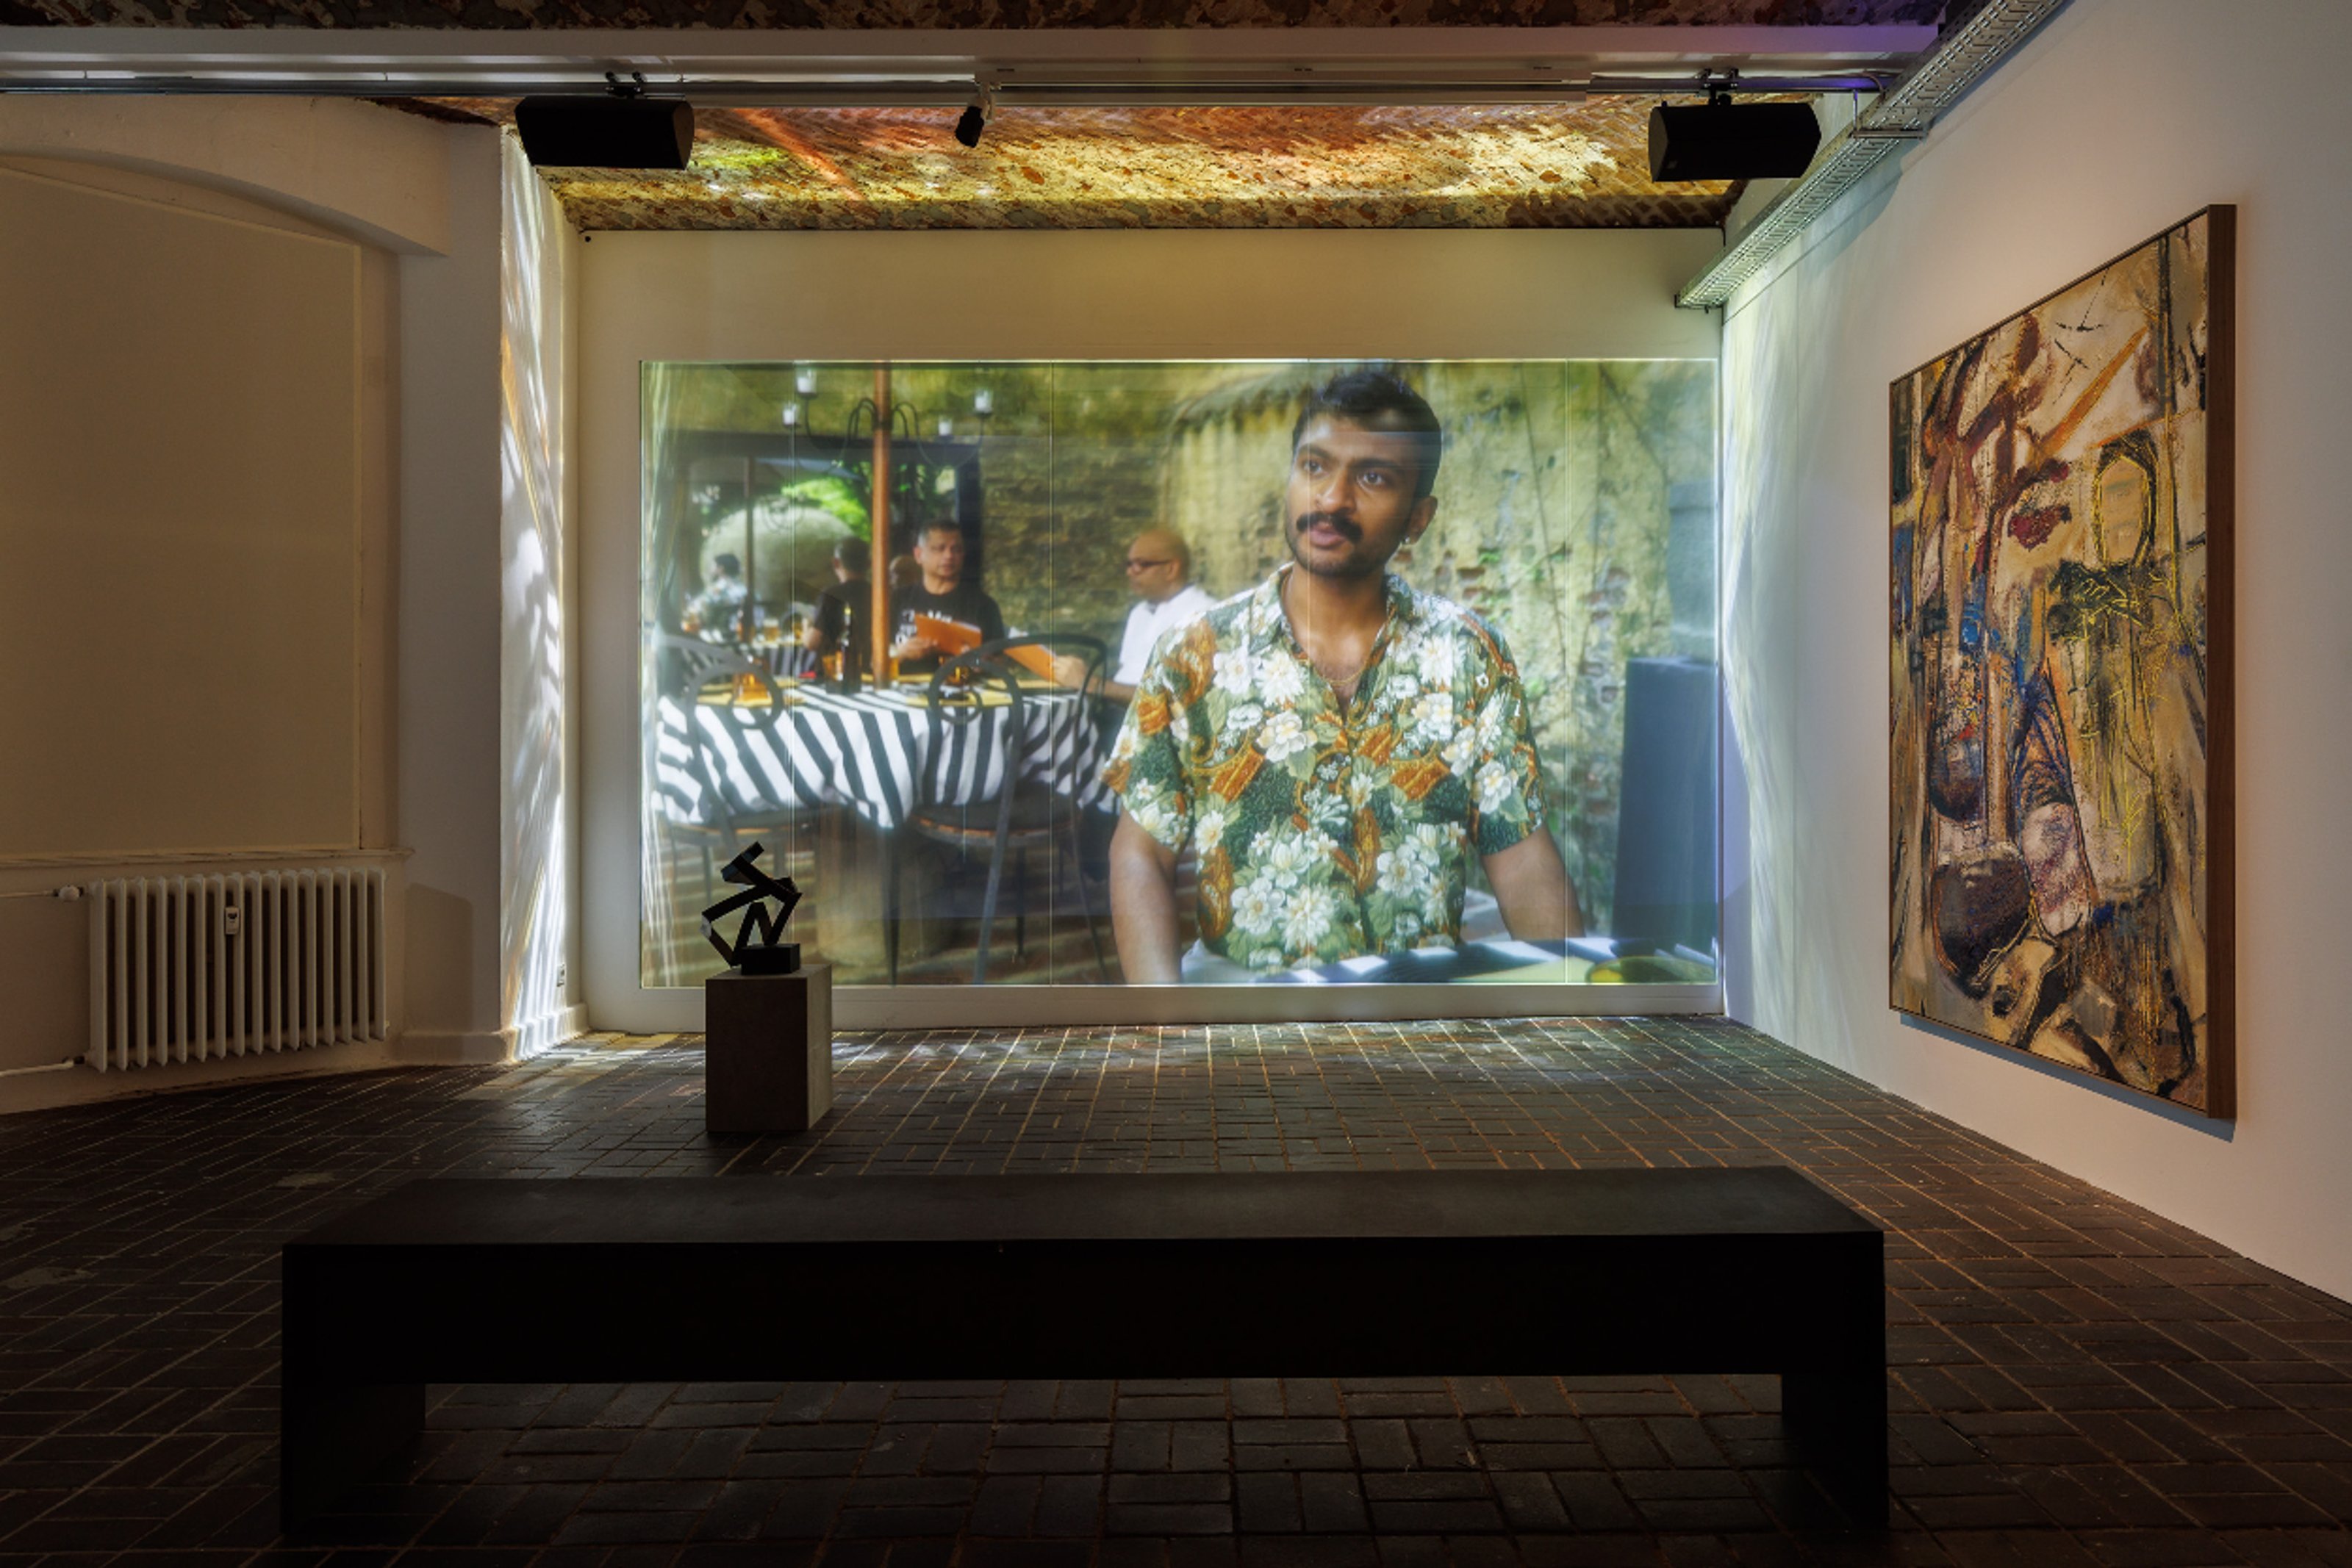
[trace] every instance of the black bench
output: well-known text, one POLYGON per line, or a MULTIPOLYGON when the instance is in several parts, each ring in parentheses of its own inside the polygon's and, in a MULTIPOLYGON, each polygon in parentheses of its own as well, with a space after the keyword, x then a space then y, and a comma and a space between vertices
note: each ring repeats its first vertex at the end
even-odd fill
POLYGON ((1780 1374, 1789 1437, 1862 1523, 1884 1522, 1887 1434, 1882 1232, 1792 1169, 1739 1169, 417 1181, 285 1246, 281 1511, 293 1529, 415 1441, 429 1383, 1386 1376, 1475 1372, 1780 1374))

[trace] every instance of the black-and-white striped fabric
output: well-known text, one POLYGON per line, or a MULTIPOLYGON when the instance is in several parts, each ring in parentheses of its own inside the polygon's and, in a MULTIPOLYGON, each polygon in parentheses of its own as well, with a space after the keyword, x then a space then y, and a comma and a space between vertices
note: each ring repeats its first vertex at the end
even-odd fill
MULTIPOLYGON (((714 826, 720 811, 745 821, 782 810, 836 805, 850 808, 881 829, 897 828, 914 808, 933 732, 922 690, 842 694, 808 685, 793 690, 797 701, 776 708, 659 701, 655 760, 657 810, 672 822, 714 826), (724 802, 710 801, 703 783, 706 774, 724 802)), ((1087 704, 1073 692, 1024 694, 1022 774, 1087 806, 1114 809, 1115 799, 1100 781, 1099 737, 1087 704)), ((944 752, 931 799, 941 804, 970 804, 996 799, 1002 787, 1013 708, 1008 705, 959 716, 938 726, 944 752)))

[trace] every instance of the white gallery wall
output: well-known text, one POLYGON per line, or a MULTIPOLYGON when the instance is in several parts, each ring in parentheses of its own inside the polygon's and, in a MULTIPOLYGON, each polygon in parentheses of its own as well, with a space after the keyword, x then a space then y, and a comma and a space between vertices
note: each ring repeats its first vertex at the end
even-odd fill
POLYGON ((436 1061, 500 1061, 577 1032, 584 1022, 565 989, 577 984, 576 892, 569 871, 577 805, 566 784, 575 744, 568 670, 566 537, 571 503, 567 351, 573 322, 565 261, 574 236, 512 138, 486 126, 442 126, 451 242, 442 255, 404 258, 402 272, 400 680, 401 842, 408 852, 411 1016, 405 1055, 436 1061))
POLYGON ((48 746, 11 745, 0 758, 0 855, 233 850, 263 845, 345 850, 384 833, 383 791, 363 789, 362 772, 381 768, 383 737, 362 734, 363 542, 371 524, 383 550, 382 364, 385 301, 361 245, 322 231, 79 182, 76 165, 23 162, 0 175, 0 323, 1 633, 0 704, 12 731, 56 737, 48 746))
MULTIPOLYGON (((582 708, 583 935, 589 1013, 596 1028, 698 1029, 699 990, 646 990, 638 985, 639 363, 646 361, 1217 359, 1222 358, 1713 358, 1718 339, 1713 317, 1673 308, 1673 294, 1716 250, 1713 231, 1405 231, 603 233, 578 244, 572 259, 579 322, 576 382, 581 557, 577 645, 582 708)), ((1040 987, 961 995, 961 1019, 1050 1022, 1040 987)), ((924 988, 849 993, 917 1008, 924 988)), ((1140 1010, 1155 1004, 1141 988, 1122 995, 1140 1010)))
MULTIPOLYGON (((504 1056, 522 1035, 529 988, 508 980, 502 797, 500 138, 490 129, 440 124, 368 104, 279 99, 19 98, 0 98, 0 465, 1 704, 12 754, 0 789, 0 1108, 266 1071, 504 1056), (81 908, 41 894, 100 878, 350 860, 393 871, 394 1040, 389 1046, 99 1075, 46 1071, 87 1044, 89 979, 81 908)), ((530 938, 544 950, 570 924, 541 917, 530 938)))
POLYGON ((399 348, 401 542, 397 587, 400 842, 407 851, 408 1038, 418 1053, 443 1060, 499 1060, 511 1043, 502 1032, 500 716, 500 269, 501 183, 499 134, 485 127, 449 127, 438 150, 449 236, 442 252, 403 258, 399 348))
POLYGON ((1812 228, 1774 272, 1745 287, 1725 316, 1724 610, 1733 776, 1727 805, 1731 1010, 1773 1036, 2340 1295, 2352 1295, 2352 1072, 2339 989, 2352 923, 2352 821, 2343 803, 2352 757, 2352 622, 2341 603, 2352 570, 2352 506, 2341 476, 2352 413, 2352 104, 2340 87, 2352 50, 2352 8, 2336 0, 2075 0, 1933 131, 1812 228), (2211 203, 2240 207, 2237 678, 2239 1117, 2212 1124, 1897 1016, 1888 1009, 1888 382, 2211 203))

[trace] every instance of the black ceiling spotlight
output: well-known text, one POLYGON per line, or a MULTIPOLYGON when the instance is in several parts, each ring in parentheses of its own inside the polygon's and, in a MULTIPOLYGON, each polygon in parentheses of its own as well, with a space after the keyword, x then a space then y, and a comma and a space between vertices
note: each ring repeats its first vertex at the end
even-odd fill
POLYGON ((992 88, 985 82, 975 85, 974 95, 961 113, 954 128, 954 138, 965 148, 976 148, 992 112, 992 88))
POLYGON ((1709 94, 1706 106, 1655 106, 1649 120, 1648 141, 1651 179, 1657 183, 1793 178, 1805 172, 1822 139, 1819 121, 1810 102, 1734 103, 1730 96, 1736 73, 1711 81, 1703 72, 1700 84, 1709 94))
POLYGON ((686 100, 644 97, 642 79, 626 84, 612 76, 610 93, 525 97, 517 104, 514 120, 528 159, 535 166, 680 170, 688 167, 695 129, 694 108, 686 100))

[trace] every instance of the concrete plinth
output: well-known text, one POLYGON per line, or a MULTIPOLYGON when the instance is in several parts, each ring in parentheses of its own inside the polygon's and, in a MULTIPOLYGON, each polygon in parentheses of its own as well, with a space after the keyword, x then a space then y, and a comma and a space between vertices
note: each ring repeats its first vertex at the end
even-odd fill
POLYGON ((714 1133, 751 1134, 805 1132, 829 1110, 832 1101, 831 1047, 831 968, 818 962, 789 975, 747 975, 732 969, 706 980, 706 1130, 714 1133))

